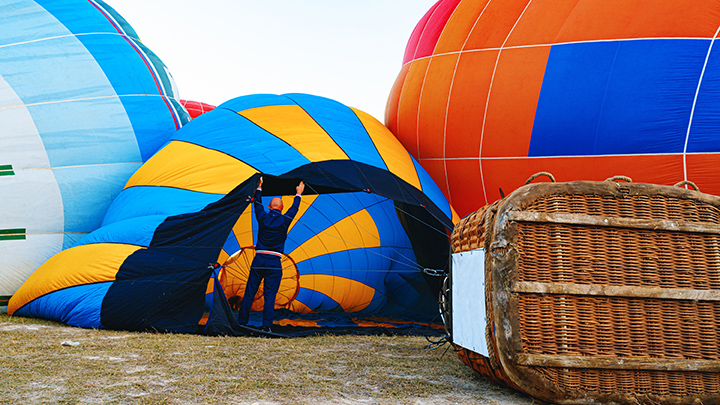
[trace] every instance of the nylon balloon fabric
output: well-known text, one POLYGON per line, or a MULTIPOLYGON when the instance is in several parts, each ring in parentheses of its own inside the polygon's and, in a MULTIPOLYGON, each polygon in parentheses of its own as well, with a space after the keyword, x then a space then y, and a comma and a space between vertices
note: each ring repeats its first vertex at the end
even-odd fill
POLYGON ((132 174, 190 118, 177 100, 171 77, 162 61, 139 41, 136 34, 124 19, 102 1, 88 0, 11 0, 4 2, 0 27, 0 171, 0 205, 4 209, 0 221, 0 302, 15 292, 30 274, 53 255, 99 227, 108 208, 132 174))
POLYGON ((720 49, 716 45, 720 20, 718 1, 666 2, 579 0, 542 1, 534 0, 441 0, 419 21, 407 45, 402 68, 388 100, 386 124, 415 158, 426 168, 461 216, 501 197, 501 189, 508 192, 522 185, 532 174, 542 171, 551 172, 558 181, 601 180, 617 175, 627 175, 635 181, 672 185, 685 180, 694 181, 704 193, 720 194, 720 180, 714 173, 720 147, 720 98, 720 49))
MULTIPOLYGON (((424 268, 443 269, 450 255, 448 233, 458 218, 434 182, 382 124, 366 114, 329 99, 303 94, 241 96, 193 119, 132 176, 107 213, 101 227, 72 248, 58 254, 37 271, 10 302, 9 313, 59 320, 76 326, 222 334, 240 334, 234 313, 242 296, 258 232, 250 202, 261 175, 265 205, 272 196, 283 196, 288 207, 300 178, 308 184, 298 213, 290 226, 283 262, 285 276, 275 304, 295 319, 285 324, 338 326, 337 313, 365 317, 390 317, 427 324, 436 313, 438 281, 424 273, 424 268)), ((253 308, 263 307, 259 293, 253 308)), ((364 324, 353 317, 353 326, 364 324)))

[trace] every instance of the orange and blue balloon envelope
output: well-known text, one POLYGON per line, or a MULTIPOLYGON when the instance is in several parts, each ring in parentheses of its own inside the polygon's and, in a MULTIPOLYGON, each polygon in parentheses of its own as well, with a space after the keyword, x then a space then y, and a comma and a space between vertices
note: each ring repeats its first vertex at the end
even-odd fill
POLYGON ((308 185, 300 209, 289 230, 284 261, 286 277, 275 305, 296 314, 348 313, 428 321, 436 314, 437 290, 423 270, 445 268, 449 252, 448 232, 458 218, 431 178, 380 122, 362 112, 325 98, 301 94, 247 96, 233 99, 193 119, 132 176, 108 211, 101 228, 43 265, 10 301, 9 313, 59 320, 76 326, 137 330, 153 329, 180 332, 235 333, 232 308, 242 296, 257 232, 251 200, 262 172, 264 196, 285 196, 285 207, 290 205, 300 178, 308 185))
POLYGON ((716 0, 647 2, 641 1, 566 0, 548 1, 514 0, 440 0, 418 23, 406 48, 403 67, 390 94, 385 123, 432 176, 461 216, 499 198, 501 187, 506 193, 522 185, 534 172, 549 171, 560 181, 601 180, 617 175, 627 175, 635 181, 672 185, 684 180, 694 181, 705 193, 720 194, 720 177, 716 176, 720 139, 720 47, 716 46, 720 16, 716 0))
POLYGON ((143 44, 125 20, 100 0, 13 0, 2 4, 0 31, 0 204, 2 211, 0 221, 0 304, 16 291, 27 277, 54 254, 73 245, 82 237, 99 227, 108 208, 132 174, 170 138, 190 118, 177 100, 172 80, 165 65, 143 44))

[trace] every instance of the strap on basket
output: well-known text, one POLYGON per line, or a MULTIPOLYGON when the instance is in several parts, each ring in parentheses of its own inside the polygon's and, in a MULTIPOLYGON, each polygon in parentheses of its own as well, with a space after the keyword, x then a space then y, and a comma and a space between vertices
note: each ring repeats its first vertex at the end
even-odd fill
POLYGON ((674 185, 676 187, 681 187, 685 185, 688 185, 696 191, 700 191, 698 187, 694 182, 688 180, 684 180, 679 182, 674 185))
POLYGON ((540 172, 533 174, 531 177, 526 180, 525 185, 529 184, 530 183, 537 178, 541 176, 545 176, 549 178, 552 183, 556 182, 555 178, 554 177, 551 173, 547 172, 540 172))
POLYGON ((632 183, 632 179, 630 177, 621 175, 617 175, 606 179, 605 181, 624 181, 628 183, 632 183))

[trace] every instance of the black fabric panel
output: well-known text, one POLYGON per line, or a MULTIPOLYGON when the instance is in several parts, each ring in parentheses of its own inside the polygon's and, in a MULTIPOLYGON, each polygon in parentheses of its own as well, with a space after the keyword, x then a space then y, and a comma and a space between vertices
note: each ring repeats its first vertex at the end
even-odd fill
POLYGON ((138 330, 157 330, 173 332, 195 332, 203 313, 206 288, 223 245, 237 219, 248 206, 260 176, 256 175, 241 184, 220 200, 197 212, 170 217, 158 227, 148 248, 136 251, 123 262, 116 276, 117 281, 112 284, 103 300, 101 311, 101 323, 111 329, 138 330))

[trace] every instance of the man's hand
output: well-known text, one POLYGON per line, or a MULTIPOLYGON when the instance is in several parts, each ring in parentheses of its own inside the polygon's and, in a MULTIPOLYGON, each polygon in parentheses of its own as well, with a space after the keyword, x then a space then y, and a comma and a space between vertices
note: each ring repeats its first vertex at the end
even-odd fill
POLYGON ((296 194, 302 194, 304 190, 305 186, 304 182, 302 180, 296 188, 296 194))
POLYGON ((256 187, 261 188, 262 186, 263 180, 262 175, 259 180, 258 186, 256 187))

